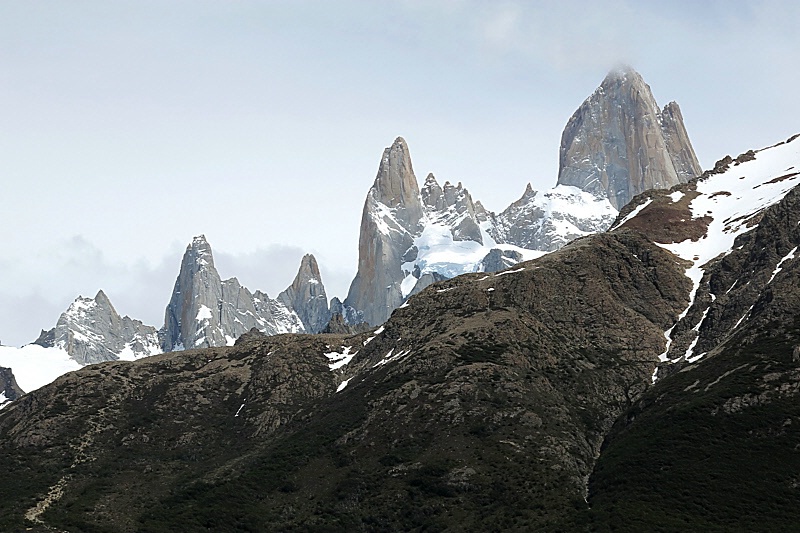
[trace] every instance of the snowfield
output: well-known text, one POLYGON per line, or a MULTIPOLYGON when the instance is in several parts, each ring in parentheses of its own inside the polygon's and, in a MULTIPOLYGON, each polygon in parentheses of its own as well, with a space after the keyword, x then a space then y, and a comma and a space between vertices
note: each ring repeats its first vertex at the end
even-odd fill
POLYGON ((70 358, 66 351, 58 347, 46 348, 38 345, 30 344, 21 348, 0 346, 0 366, 11 368, 19 386, 25 393, 30 392, 50 383, 60 376, 68 372, 82 368, 80 364, 70 358))

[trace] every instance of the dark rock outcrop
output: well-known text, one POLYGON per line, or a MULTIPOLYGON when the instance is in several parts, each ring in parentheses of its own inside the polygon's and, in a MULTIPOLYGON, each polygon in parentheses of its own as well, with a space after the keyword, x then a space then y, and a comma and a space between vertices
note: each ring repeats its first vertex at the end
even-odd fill
POLYGON ((4 407, 7 403, 15 400, 22 396, 24 393, 18 385, 11 369, 10 368, 0 367, 0 408, 4 407))

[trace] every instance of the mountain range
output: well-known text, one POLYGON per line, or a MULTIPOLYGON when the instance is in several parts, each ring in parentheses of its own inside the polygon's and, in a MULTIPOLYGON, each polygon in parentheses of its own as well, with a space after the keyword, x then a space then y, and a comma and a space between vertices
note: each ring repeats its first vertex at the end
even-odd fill
POLYGON ((8 474, 0 485, 0 530, 46 532, 297 531, 791 531, 800 523, 797 494, 800 483, 800 293, 798 289, 800 226, 800 134, 771 146, 720 159, 712 169, 701 172, 675 103, 659 109, 641 75, 628 69, 612 72, 569 120, 563 137, 557 186, 541 193, 528 186, 520 199, 498 214, 485 209, 461 184, 439 183, 430 173, 420 188, 402 137, 385 150, 362 212, 358 270, 345 300, 328 299, 315 257, 304 255, 296 279, 275 298, 219 277, 208 241, 199 235, 187 247, 161 329, 118 314, 102 290, 93 298, 79 297, 36 342, 21 349, 1 347, 0 372, 0 468, 8 474))
POLYGON ((569 120, 562 136, 559 175, 554 189, 534 192, 529 183, 521 197, 497 215, 485 208, 462 184, 440 183, 430 173, 420 189, 406 141, 400 137, 384 151, 375 181, 367 193, 360 226, 358 269, 345 299, 333 298, 329 304, 315 257, 306 255, 292 284, 274 299, 260 291, 251 292, 234 278, 222 281, 215 268, 211 248, 203 236, 195 237, 184 254, 162 327, 157 328, 118 313, 102 290, 93 298, 78 297, 50 330, 44 330, 34 343, 19 350, 0 347, 0 366, 10 367, 30 391, 66 371, 88 364, 113 360, 130 360, 175 350, 229 345, 253 327, 266 334, 359 330, 384 323, 395 310, 430 284, 470 272, 494 272, 559 249, 573 239, 606 230, 630 198, 646 189, 671 187, 701 173, 676 102, 660 110, 649 87, 633 68, 613 70, 569 120), (27 368, 20 360, 37 358, 42 364, 27 368))
POLYGON ((575 239, 558 250, 500 271, 467 273, 432 284, 409 297, 382 326, 357 334, 265 334, 253 328, 230 346, 189 349, 133 360, 88 365, 12 402, 0 412, 0 467, 15 474, 0 484, 1 530, 64 531, 445 531, 790 531, 800 522, 796 498, 800 468, 800 370, 800 292, 797 287, 800 234, 800 134, 776 145, 720 160, 713 169, 669 189, 644 191, 622 209, 609 230, 575 239))

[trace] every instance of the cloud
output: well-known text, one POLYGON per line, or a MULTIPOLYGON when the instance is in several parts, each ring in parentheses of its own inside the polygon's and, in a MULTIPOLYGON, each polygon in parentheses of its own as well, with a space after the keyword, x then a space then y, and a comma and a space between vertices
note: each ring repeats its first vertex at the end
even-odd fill
POLYGON ((98 247, 79 234, 68 239, 45 243, 26 254, 15 255, 14 250, 9 251, 0 262, 0 270, 5 274, 0 281, 0 340, 7 345, 21 345, 35 340, 40 330, 53 328, 60 314, 79 296, 92 297, 101 289, 105 292, 118 312, 157 327, 163 322, 163 313, 179 268, 182 250, 176 245, 163 257, 154 263, 142 258, 128 263, 109 259, 98 247))
POLYGON ((305 252, 301 248, 289 245, 274 244, 263 248, 259 248, 250 252, 231 253, 224 251, 213 250, 215 265, 223 280, 235 276, 240 283, 251 291, 260 290, 267 293, 270 297, 274 298, 291 284, 299 268, 300 262, 305 252))
MULTIPOLYGON (((222 278, 236 277, 240 283, 252 291, 261 290, 274 298, 291 284, 298 271, 302 257, 309 252, 297 246, 274 244, 251 252, 241 253, 232 253, 224 251, 214 251, 215 264, 222 278)), ((329 299, 336 296, 343 300, 354 274, 349 269, 338 266, 324 254, 313 252, 319 266, 322 279, 329 299)))

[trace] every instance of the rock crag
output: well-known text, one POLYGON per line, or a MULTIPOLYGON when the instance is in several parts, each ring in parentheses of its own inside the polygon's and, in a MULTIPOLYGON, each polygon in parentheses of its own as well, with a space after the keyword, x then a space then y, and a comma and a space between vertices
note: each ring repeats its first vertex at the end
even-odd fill
POLYGON ((700 175, 701 170, 685 129, 678 103, 672 102, 660 111, 649 87, 638 73, 628 66, 609 73, 600 86, 578 109, 569 120, 562 135, 560 150, 558 184, 574 186, 608 200, 619 210, 638 194, 650 189, 666 189, 700 175))

